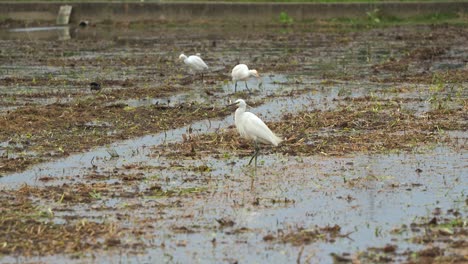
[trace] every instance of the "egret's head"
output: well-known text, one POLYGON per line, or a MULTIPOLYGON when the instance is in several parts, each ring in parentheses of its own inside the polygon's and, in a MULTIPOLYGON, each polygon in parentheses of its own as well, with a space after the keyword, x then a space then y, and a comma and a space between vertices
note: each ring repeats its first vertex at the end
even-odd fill
POLYGON ((246 104, 246 102, 242 99, 238 99, 234 102, 239 105, 240 104, 246 104))
POLYGON ((234 103, 227 105, 230 106, 235 106, 233 105, 240 107, 244 106, 244 107, 246 106, 246 102, 242 99, 237 99, 234 103))
POLYGON ((258 70, 253 69, 255 70, 249 70, 251 76, 253 76, 257 78, 260 78, 260 76, 257 71, 258 70))
POLYGON ((246 107, 246 102, 242 99, 237 99, 234 104, 239 107, 246 107))
POLYGON ((182 54, 180 54, 179 59, 179 60, 183 60, 187 58, 186 55, 182 54))

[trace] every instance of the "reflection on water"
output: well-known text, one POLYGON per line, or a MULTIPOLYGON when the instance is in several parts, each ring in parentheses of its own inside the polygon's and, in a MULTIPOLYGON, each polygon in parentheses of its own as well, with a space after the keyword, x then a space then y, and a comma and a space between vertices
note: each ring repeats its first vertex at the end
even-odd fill
MULTIPOLYGON (((194 212, 195 218, 177 218, 157 223, 155 244, 161 244, 169 237, 175 240, 190 240, 186 247, 174 247, 168 242, 165 248, 152 248, 143 256, 121 256, 125 262, 139 262, 143 259, 153 263, 157 256, 170 256, 173 262, 193 262, 194 258, 215 263, 227 256, 239 256, 240 263, 265 262, 289 263, 296 260, 298 249, 287 245, 268 244, 262 241, 263 235, 288 229, 291 225, 308 228, 337 224, 341 226, 344 233, 352 232, 349 239, 344 238, 332 243, 313 242, 304 252, 314 252, 321 262, 330 261, 328 253, 361 250, 368 246, 380 246, 389 243, 388 235, 395 226, 408 223, 417 215, 425 215, 434 205, 447 209, 457 200, 463 201, 466 178, 466 154, 443 146, 423 152, 374 155, 356 154, 350 157, 293 157, 278 155, 261 155, 262 164, 255 179, 244 165, 248 160, 231 154, 223 158, 203 157, 199 159, 177 159, 181 167, 197 167, 208 164, 211 180, 202 184, 214 190, 206 200, 195 202, 184 208, 194 212), (261 231, 230 234, 212 226, 221 217, 232 218, 236 224, 235 228, 261 229, 261 231), (195 234, 175 234, 170 230, 171 224, 191 226, 195 219, 198 225, 211 227, 195 234), (294 204, 280 204, 252 206, 252 198, 294 199, 294 204), (215 237, 218 242, 216 246, 212 242, 215 237), (232 191, 225 197, 226 189, 232 191)), ((267 102, 250 110, 267 121, 278 120, 286 113, 294 113, 305 109, 309 111, 333 109, 357 97, 366 97, 395 100, 428 97, 428 86, 408 88, 406 92, 391 93, 385 90, 405 84, 373 83, 364 78, 357 81, 339 81, 320 77, 323 72, 343 73, 383 59, 392 54, 391 47, 375 42, 370 43, 352 42, 346 51, 324 43, 312 49, 311 59, 306 61, 301 73, 262 73, 262 86, 253 77, 247 84, 256 91, 248 97, 248 103, 263 99, 267 102), (302 90, 300 94, 294 94, 294 90, 302 90)), ((17 187, 25 183, 31 185, 58 185, 71 180, 93 182, 82 177, 93 171, 104 172, 123 167, 127 164, 143 164, 158 168, 157 174, 166 177, 168 187, 199 187, 198 176, 194 173, 195 182, 185 180, 193 172, 171 169, 173 160, 155 156, 154 146, 164 146, 168 142, 181 141, 189 126, 196 133, 212 132, 233 125, 233 117, 229 116, 223 119, 204 120, 160 133, 114 143, 61 159, 37 165, 28 170, 0 178, 0 188, 17 187), (57 177, 56 181, 44 182, 36 180, 42 176, 57 177), (109 150, 115 151, 120 157, 110 159, 109 150)), ((141 85, 137 80, 144 72, 130 63, 129 67, 122 63, 114 69, 108 65, 134 57, 139 63, 149 56, 161 56, 167 63, 173 51, 161 49, 160 37, 156 33, 129 30, 124 37, 119 30, 97 30, 87 28, 72 37, 77 40, 86 40, 77 44, 69 54, 62 53, 59 58, 68 56, 66 62, 85 60, 82 68, 73 66, 50 68, 33 65, 28 61, 24 67, 0 66, 14 76, 51 74, 70 79, 98 79, 100 71, 108 79, 122 79, 134 77, 134 86, 141 85), (87 47, 88 40, 111 39, 100 46, 87 47)), ((120 101, 134 107, 162 104, 171 105, 188 102, 197 102, 218 106, 229 100, 237 100, 232 82, 218 81, 211 87, 196 82, 188 84, 192 90, 162 98, 131 99, 120 101)), ((70 39, 70 30, 67 26, 50 28, 22 29, 8 32, 10 39, 35 38, 53 41, 70 39)), ((403 109, 426 113, 431 104, 424 98, 420 101, 401 102, 403 109)), ((228 48, 210 52, 212 60, 230 55, 231 61, 242 52, 228 48)), ((191 47, 194 41, 191 37, 171 39, 176 47, 191 47)), ((30 92, 36 88, 18 86, 5 89, 4 94, 30 92)), ((265 47, 264 56, 281 56, 284 52, 282 48, 265 47)), ((92 210, 78 211, 81 218, 94 214, 111 214, 118 210, 99 212, 92 210)), ((110 206, 129 202, 121 197, 105 201, 110 206)), ((0 156, 13 146, 6 142, 0 142, 0 156)), ((36 104, 49 104, 51 99, 33 99, 36 104)), ((148 188, 148 182, 144 180, 139 183, 142 190, 148 188)), ((410 245, 402 238, 398 247, 404 248, 410 245)), ((87 123, 91 127, 108 125, 104 123, 87 123)), ((142 208, 141 212, 129 211, 133 214, 145 213, 154 214, 142 208)), ((97 263, 107 257, 96 254, 97 263)), ((433 67, 448 68, 453 66, 440 64, 433 67)), ((238 90, 243 91, 244 83, 239 81, 238 90)), ((178 209, 170 208, 166 213, 173 214, 178 209)), ((219 40, 219 48, 226 44, 219 40)), ((150 69, 155 65, 144 65, 150 69)))
POLYGON ((24 28, 20 28, 10 29, 9 32, 16 33, 22 33, 24 37, 33 38, 40 38, 46 36, 56 36, 58 40, 64 41, 67 40, 71 39, 70 31, 70 27, 68 26, 53 26, 49 27, 38 27, 24 28))
POLYGON ((8 30, 11 32, 29 32, 46 31, 51 31, 58 30, 69 29, 69 27, 67 26, 53 26, 49 27, 39 27, 21 28, 16 28, 8 30))

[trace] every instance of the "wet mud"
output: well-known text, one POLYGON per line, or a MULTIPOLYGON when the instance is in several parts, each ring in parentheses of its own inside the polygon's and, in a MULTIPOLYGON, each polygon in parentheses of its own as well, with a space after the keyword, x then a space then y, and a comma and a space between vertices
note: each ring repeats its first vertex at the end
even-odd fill
POLYGON ((468 114, 467 27, 459 24, 417 24, 355 27, 344 22, 322 21, 287 25, 211 25, 202 23, 185 27, 169 24, 112 24, 44 31, 9 31, 18 23, 2 24, 0 63, 0 260, 6 262, 165 262, 378 263, 466 263, 468 156, 466 149, 468 114), (247 165, 253 150, 252 142, 241 139, 234 127, 233 109, 225 106, 238 98, 245 99, 253 111, 285 140, 279 147, 262 146, 257 167, 247 165), (248 80, 249 94, 239 82, 237 94, 230 80, 230 70, 236 63, 245 63, 260 72, 261 80, 248 80), (189 72, 177 58, 181 52, 188 54, 200 53, 211 69, 203 77, 189 72))

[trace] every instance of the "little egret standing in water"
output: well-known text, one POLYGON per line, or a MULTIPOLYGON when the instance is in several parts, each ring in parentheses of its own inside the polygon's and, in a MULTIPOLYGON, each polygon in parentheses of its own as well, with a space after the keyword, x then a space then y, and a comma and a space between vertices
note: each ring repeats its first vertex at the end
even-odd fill
POLYGON ((235 93, 237 89, 237 82, 240 81, 244 81, 246 89, 250 92, 250 90, 247 85, 247 80, 251 77, 256 77, 257 79, 261 77, 259 76, 258 72, 254 69, 255 70, 249 70, 247 65, 243 64, 237 64, 232 70, 232 74, 231 72, 232 77, 232 81, 236 82, 235 83, 235 93))
POLYGON ((255 145, 255 150, 253 155, 249 162, 249 166, 255 157, 255 166, 257 166, 257 157, 260 149, 259 148, 258 143, 269 144, 276 146, 284 140, 274 134, 261 119, 254 114, 250 112, 246 112, 246 108, 247 104, 243 99, 237 99, 233 105, 239 106, 235 112, 235 125, 241 137, 254 141, 255 145))
POLYGON ((188 57, 186 55, 182 54, 179 56, 179 60, 183 60, 185 64, 189 66, 189 68, 196 72, 201 72, 202 80, 203 82, 203 72, 208 69, 208 67, 204 61, 203 61, 199 55, 200 54, 194 55, 192 55, 188 57))

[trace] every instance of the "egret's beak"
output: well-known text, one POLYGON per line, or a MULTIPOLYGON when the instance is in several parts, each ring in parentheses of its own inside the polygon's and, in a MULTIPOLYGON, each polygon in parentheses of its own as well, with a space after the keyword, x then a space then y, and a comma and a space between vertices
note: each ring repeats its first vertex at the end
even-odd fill
POLYGON ((236 102, 226 105, 226 109, 227 108, 234 106, 238 106, 236 105, 239 103, 236 102))

